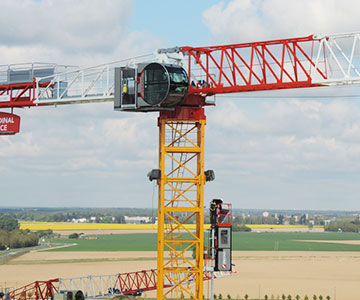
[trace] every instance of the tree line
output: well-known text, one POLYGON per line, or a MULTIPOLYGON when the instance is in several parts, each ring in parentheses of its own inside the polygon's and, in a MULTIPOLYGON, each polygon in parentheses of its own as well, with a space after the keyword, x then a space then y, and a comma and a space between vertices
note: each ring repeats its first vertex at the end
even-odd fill
POLYGON ((146 216, 148 217, 157 216, 157 209, 123 208, 38 208, 16 209, 0 209, 0 216, 9 216, 19 220, 29 221, 50 222, 67 222, 72 220, 85 218, 90 221, 90 218, 94 219, 94 222, 99 223, 125 223, 125 216, 146 216))
POLYGON ((349 232, 360 233, 360 222, 358 218, 354 220, 347 220, 337 221, 331 222, 325 226, 325 231, 338 232, 349 232))
POLYGON ((35 246, 39 244, 39 238, 44 234, 37 232, 31 232, 28 230, 21 230, 18 222, 16 219, 9 216, 0 216, 0 250, 4 250, 8 248, 19 248, 35 246))

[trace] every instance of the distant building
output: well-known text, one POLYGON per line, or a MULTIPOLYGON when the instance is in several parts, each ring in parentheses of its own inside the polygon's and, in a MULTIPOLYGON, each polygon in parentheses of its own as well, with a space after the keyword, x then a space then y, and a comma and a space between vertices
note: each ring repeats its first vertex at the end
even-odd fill
POLYGON ((326 220, 324 220, 324 224, 325 226, 331 223, 333 221, 328 219, 326 220))
POLYGON ((82 218, 76 219, 74 218, 70 221, 73 223, 86 223, 87 221, 87 219, 86 218, 82 218))
POLYGON ((125 216, 125 223, 128 224, 142 224, 151 223, 151 217, 139 217, 141 216, 131 217, 125 216))

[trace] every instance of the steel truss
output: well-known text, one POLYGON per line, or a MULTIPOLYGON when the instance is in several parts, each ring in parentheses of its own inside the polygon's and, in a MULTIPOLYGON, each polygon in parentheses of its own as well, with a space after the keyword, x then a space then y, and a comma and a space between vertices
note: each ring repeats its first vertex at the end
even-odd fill
POLYGON ((50 83, 42 83, 38 82, 38 84, 35 79, 31 82, 23 83, 18 83, 0 84, 0 99, 5 97, 6 101, 2 102, 0 101, 0 107, 7 108, 22 107, 31 106, 35 106, 34 100, 36 97, 36 91, 45 87, 50 83))
POLYGON ((300 88, 327 85, 336 85, 360 83, 360 33, 355 33, 319 36, 312 35, 307 37, 287 39, 209 47, 181 47, 180 51, 187 56, 187 66, 191 79, 191 84, 189 94, 211 95, 215 94, 293 88, 300 88))
POLYGON ((136 272, 112 274, 113 275, 105 275, 87 276, 68 278, 59 278, 59 284, 58 291, 67 290, 81 290, 87 298, 94 298, 100 296, 117 295, 115 294, 126 295, 138 295, 145 291, 157 290, 157 275, 156 270, 144 270, 136 272))
POLYGON ((189 95, 212 95, 222 93, 229 93, 278 89, 350 84, 360 83, 360 32, 319 36, 313 35, 306 37, 258 42, 206 47, 184 47, 158 50, 158 58, 150 54, 116 62, 68 72, 59 72, 51 76, 34 78, 34 82, 19 84, 12 86, 6 83, 0 83, 0 108, 99 102, 114 101, 114 68, 118 66, 135 65, 140 62, 161 61, 170 63, 183 64, 191 79, 189 95))
MULTIPOLYGON (((84 294, 86 298, 109 297, 116 295, 139 295, 143 292, 155 290, 157 289, 157 272, 156 268, 151 270, 145 270, 137 272, 123 273, 104 275, 87 276, 68 278, 59 278, 46 281, 37 281, 17 289, 10 292, 8 298, 12 300, 52 300, 55 293, 68 290, 81 290, 84 294)), ((215 278, 218 278, 231 275, 231 272, 215 272, 215 278)), ((208 272, 204 272, 203 280, 205 281, 211 279, 211 274, 208 272)), ((169 288, 173 286, 168 281, 164 283, 164 288, 169 288)), ((189 280, 190 284, 195 282, 195 278, 190 278, 189 280)), ((189 284, 187 282, 183 284, 189 284)))
MULTIPOLYGON (((26 64, 19 66, 15 65, 11 65, 2 72, 3 66, 0 66, 0 108, 15 107, 24 107, 81 103, 88 103, 113 101, 114 83, 114 68, 120 66, 129 65, 129 66, 154 59, 154 56, 149 54, 106 64, 81 69, 72 67, 68 68, 57 65, 53 66, 55 74, 43 77, 34 77, 31 81, 21 82, 15 84, 8 82, 6 76, 10 69, 14 68, 17 71, 31 72, 34 74, 34 64, 26 64)), ((35 65, 39 69, 40 67, 35 65)))
MULTIPOLYGON (((204 139, 205 117, 200 107, 200 118, 173 117, 168 113, 161 113, 159 120, 159 168, 161 172, 161 178, 159 182, 158 225, 158 279, 157 299, 203 299, 203 279, 204 221, 203 191, 205 182, 204 171, 204 139), (184 225, 189 223, 196 224, 195 232, 188 230, 184 225), (168 281, 173 286, 164 292, 164 284, 168 281), (194 286, 189 284, 195 282, 194 286)), ((178 112, 186 109, 181 107, 178 112)))
POLYGON ((29 299, 34 300, 47 300, 52 299, 53 295, 59 290, 56 288, 56 284, 59 282, 59 279, 51 279, 53 280, 45 281, 36 281, 23 287, 17 289, 10 292, 9 297, 12 300, 18 299, 25 300, 29 299))

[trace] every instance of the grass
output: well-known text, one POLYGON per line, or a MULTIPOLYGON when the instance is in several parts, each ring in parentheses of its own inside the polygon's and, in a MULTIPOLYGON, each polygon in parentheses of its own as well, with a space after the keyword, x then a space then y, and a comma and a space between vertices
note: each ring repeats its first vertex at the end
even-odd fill
POLYGON ((46 251, 111 251, 156 251, 157 239, 157 235, 150 233, 139 233, 135 234, 122 234, 102 235, 98 235, 97 239, 88 240, 61 239, 54 239, 49 242, 54 243, 66 244, 75 242, 77 245, 72 246, 63 248, 51 249, 46 251))
MULTIPOLYGON (((311 242, 301 241, 302 240, 332 240, 336 241, 347 240, 360 240, 360 234, 352 233, 258 233, 249 232, 251 233, 233 232, 233 250, 264 251, 360 251, 360 245, 354 245, 311 242)), ((45 251, 156 251, 157 239, 157 235, 152 233, 138 233, 134 234, 125 234, 99 235, 97 239, 91 240, 55 239, 50 241, 53 243, 70 244, 76 242, 77 245, 63 248, 51 249, 45 251)))
POLYGON ((136 258, 133 257, 129 258, 110 258, 80 259, 64 259, 42 260, 43 261, 36 260, 23 260, 19 261, 15 260, 8 262, 9 265, 30 265, 49 264, 54 265, 52 264, 74 263, 87 263, 108 262, 133 261, 156 261, 158 257, 138 257, 136 258))
POLYGON ((270 251, 360 251, 360 245, 337 244, 333 243, 309 242, 303 240, 332 240, 336 241, 347 240, 360 240, 360 234, 348 233, 344 233, 340 234, 336 233, 251 233, 237 233, 233 233, 233 250, 247 250, 270 251))
POLYGON ((31 251, 36 250, 40 250, 45 247, 41 246, 35 246, 33 247, 28 247, 22 248, 12 249, 8 251, 0 251, 0 265, 5 264, 7 264, 14 259, 23 255, 31 251), (12 253, 11 254, 11 255, 8 254, 12 253))

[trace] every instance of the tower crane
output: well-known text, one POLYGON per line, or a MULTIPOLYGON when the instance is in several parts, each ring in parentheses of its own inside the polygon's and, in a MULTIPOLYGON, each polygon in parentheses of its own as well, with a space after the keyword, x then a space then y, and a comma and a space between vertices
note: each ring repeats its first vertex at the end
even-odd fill
MULTIPOLYGON (((113 101, 115 110, 133 112, 158 112, 159 142, 159 166, 148 174, 150 180, 156 180, 158 185, 158 220, 157 299, 203 299, 204 259, 204 184, 214 179, 214 171, 204 169, 204 139, 206 119, 204 106, 215 104, 206 97, 219 94, 356 84, 360 83, 360 31, 346 34, 316 35, 294 38, 206 47, 178 47, 158 50, 155 56, 144 56, 83 69, 63 70, 57 65, 31 65, 30 69, 18 65, 6 67, 0 80, 0 109, 25 107, 113 101), (196 222, 196 229, 193 233, 184 225, 190 222, 196 222), (190 259, 186 253, 195 248, 194 259, 190 259), (171 288, 164 289, 164 281, 171 288), (196 284, 187 284, 190 280, 196 284)), ((13 134, 18 132, 20 119, 12 113, 0 113, 0 133, 13 134)))

